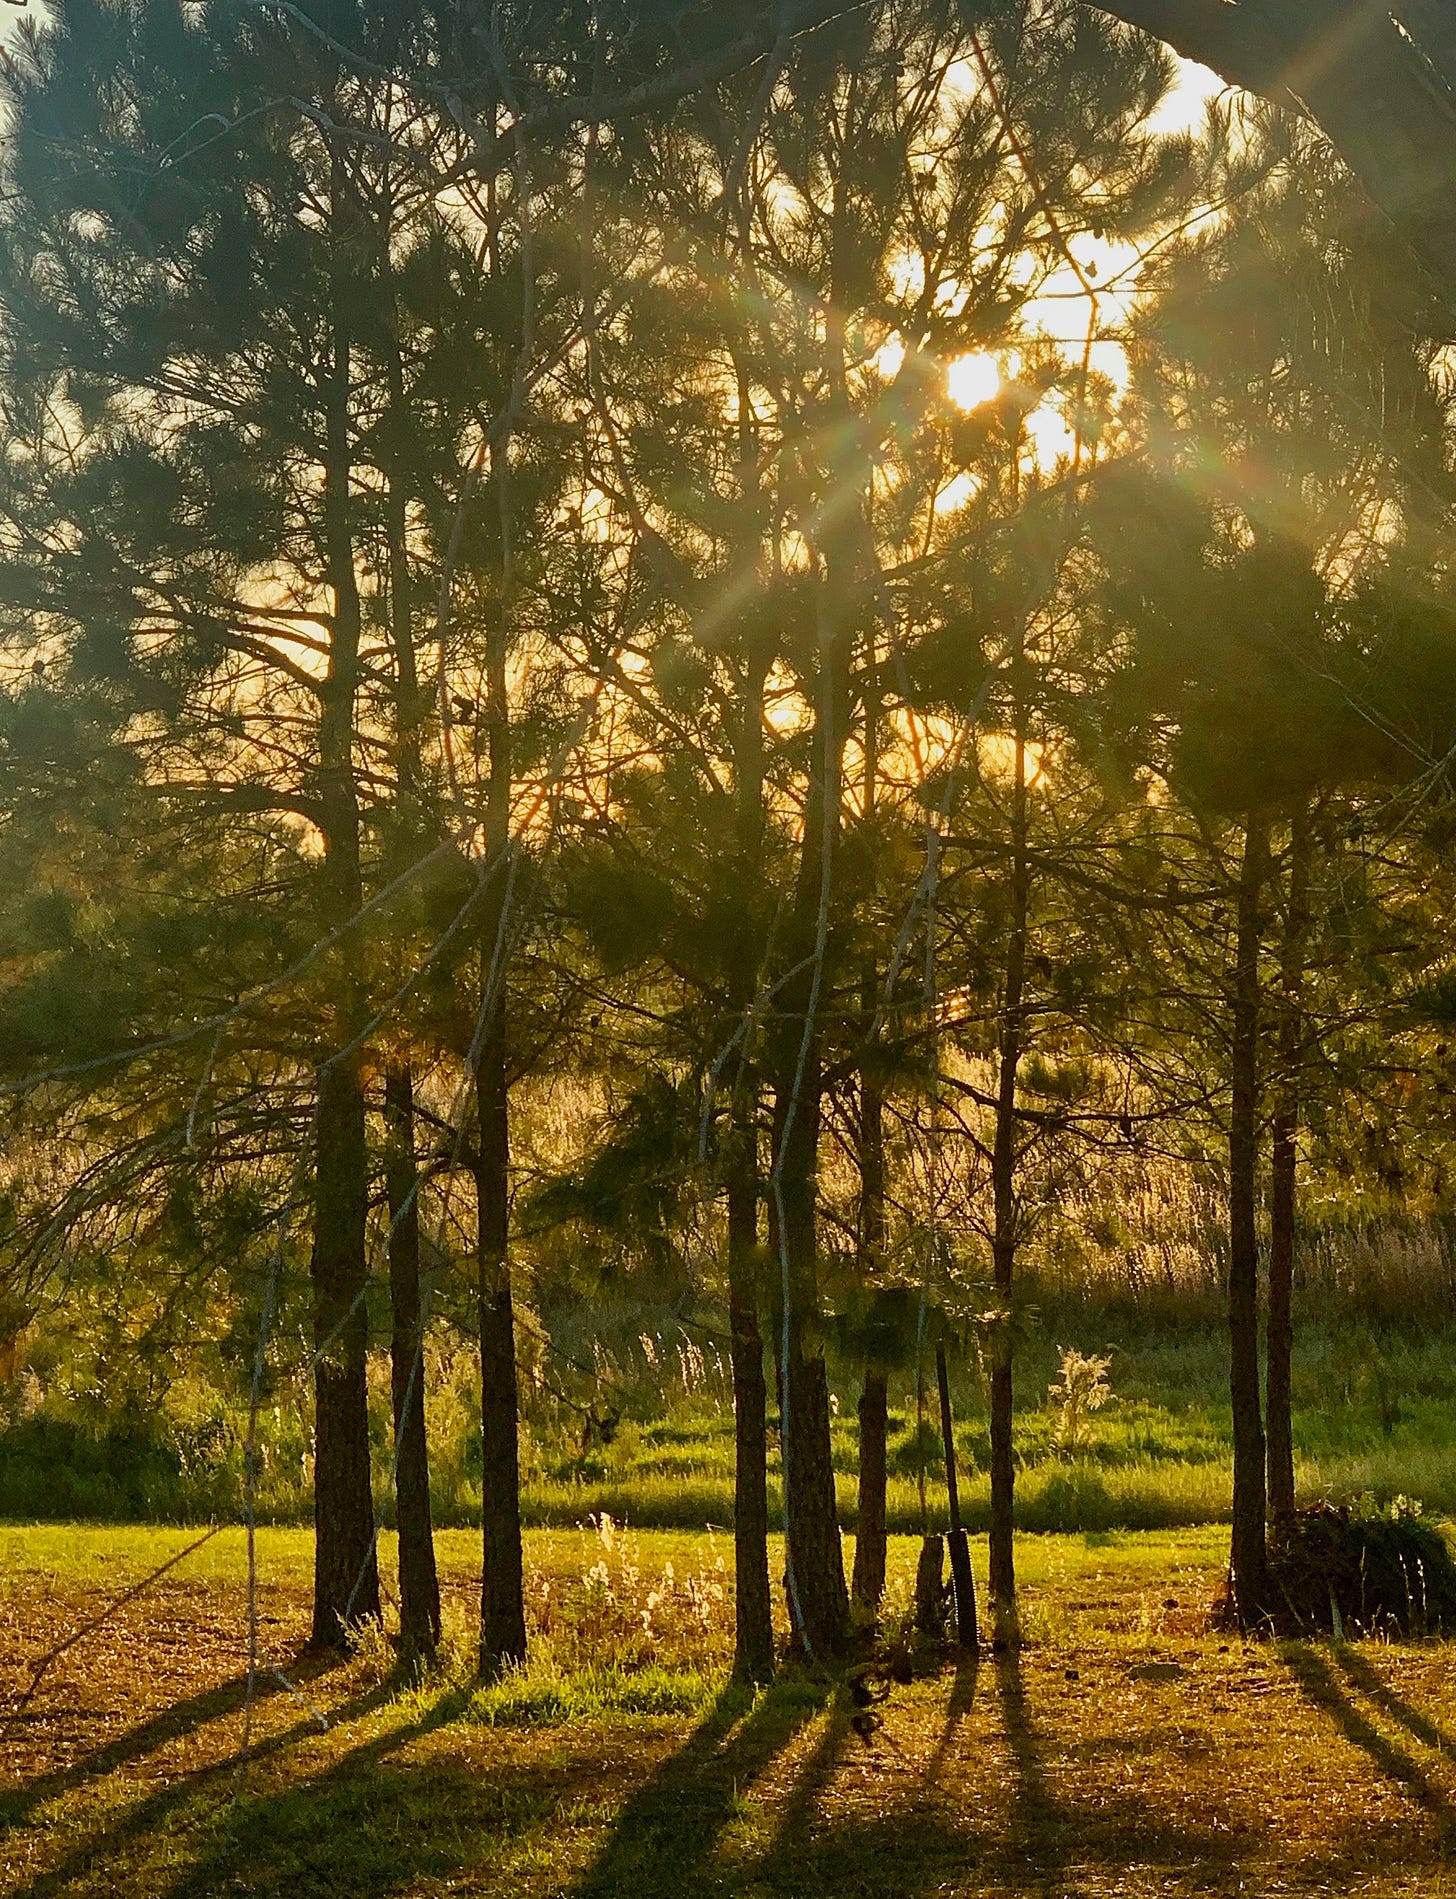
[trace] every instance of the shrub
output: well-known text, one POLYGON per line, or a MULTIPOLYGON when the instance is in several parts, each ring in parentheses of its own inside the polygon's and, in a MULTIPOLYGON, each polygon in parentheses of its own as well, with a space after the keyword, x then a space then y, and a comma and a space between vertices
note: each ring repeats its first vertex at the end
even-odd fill
POLYGON ((1352 1510, 1324 1504, 1301 1510, 1275 1526, 1270 1547, 1271 1620, 1278 1632, 1295 1635, 1319 1630, 1337 1635, 1388 1632, 1416 1635, 1456 1630, 1456 1562, 1443 1535, 1421 1517, 1419 1507, 1401 1496, 1379 1512, 1369 1505, 1352 1510))

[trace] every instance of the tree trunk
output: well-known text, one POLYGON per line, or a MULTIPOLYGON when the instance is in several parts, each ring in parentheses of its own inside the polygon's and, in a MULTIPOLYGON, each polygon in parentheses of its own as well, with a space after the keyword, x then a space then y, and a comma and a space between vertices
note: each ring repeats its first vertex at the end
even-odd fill
MULTIPOLYGON (((800 980, 786 987, 784 1020, 780 1032, 775 1092, 770 1191, 770 1232, 780 1268, 779 1398, 786 1537, 786 1594, 795 1638, 812 1660, 824 1660, 844 1652, 848 1637, 848 1611, 832 1464, 827 1376, 820 1336, 817 1241, 817 1170, 822 1114, 821 1034, 816 1019, 821 973, 806 968, 800 980)), ((824 960, 824 936, 814 925, 821 890, 823 794, 811 791, 799 878, 800 945, 808 947, 808 961, 824 960)))
POLYGON ((887 1465, 888 1377, 884 1368, 871 1361, 866 1365, 858 1409, 858 1509, 852 1583, 852 1601, 870 1622, 877 1617, 885 1583, 887 1551, 887 1465))
MULTIPOLYGON (((314 1231, 310 1270, 315 1351, 315 1586, 312 1639, 319 1646, 342 1646, 349 1621, 379 1617, 379 1595, 370 1476, 367 1405, 366 1219, 368 1170, 364 1102, 356 1055, 321 1063, 316 1113, 314 1231)), ((332 355, 325 392, 324 551, 332 607, 327 674, 320 690, 318 782, 324 857, 321 879, 321 922, 329 933, 345 928, 362 904, 359 813, 352 752, 361 624, 350 509, 351 344, 348 323, 350 292, 338 228, 349 212, 343 163, 336 150, 331 157, 332 214, 336 229, 334 280, 331 287, 332 355)), ((353 944, 343 948, 342 1005, 336 1016, 342 1045, 351 1040, 364 1009, 353 944)))
POLYGON ((1280 1078, 1271 1121, 1271 1182, 1266 1387, 1269 1506, 1274 1519, 1290 1515, 1295 1506, 1292 1424, 1292 1294, 1294 1258, 1301 1051, 1304 1029, 1300 998, 1309 921, 1308 892, 1311 841, 1308 815, 1302 810, 1296 813, 1291 826, 1288 911, 1281 952, 1280 1078))
POLYGON ((942 1342, 936 1350, 937 1376, 948 1505, 949 1530, 946 1540, 950 1563, 956 1620, 956 1637, 960 1646, 971 1652, 978 1647, 978 1623, 974 1584, 967 1537, 961 1522, 956 1458, 946 1352, 942 1342))
MULTIPOLYGON (((391 1308, 391 1365, 401 1653, 406 1662, 434 1654, 440 1637, 440 1597, 433 1541, 429 1480, 420 1281, 420 1238, 413 1074, 408 1056, 389 1060, 384 1080, 391 1308)), ((393 877, 406 874, 417 860, 421 837, 419 734, 421 712, 416 657, 410 548, 408 458, 411 431, 400 346, 401 312, 391 279, 392 192, 386 182, 375 230, 380 275, 390 286, 391 323, 384 358, 389 410, 378 435, 387 479, 387 532, 390 624, 395 660, 395 797, 388 860, 393 877)))
POLYGON ((789 944, 793 980, 785 983, 777 1042, 770 1193, 771 1234, 780 1266, 780 1408, 786 1519, 786 1585, 796 1637, 812 1659, 825 1659, 844 1652, 848 1643, 849 1617, 832 1466, 827 1377, 820 1334, 817 1234, 817 1175, 822 1119, 822 1005, 832 980, 830 920, 834 861, 840 830, 844 740, 848 717, 848 624, 834 560, 819 588, 821 663, 810 774, 789 944))
POLYGON ((914 1590, 914 1616, 917 1633, 932 1640, 944 1638, 945 1629, 944 1539, 938 1534, 925 1534, 918 1556, 914 1590))
MULTIPOLYGON (((990 1345, 990 1516, 989 1583, 998 1640, 1017 1639, 1014 1545, 1013 1352, 1009 1320, 1017 1245, 1016 1174, 1017 1083, 1024 1036, 1024 997, 1030 898, 1025 715, 1018 705, 1012 793, 1012 836, 1009 934, 999 1036, 995 1125, 992 1159, 993 1230, 992 1235, 993 1286, 1005 1317, 990 1345)), ((1021 629, 1014 661, 1018 675, 1022 669, 1021 629)))
POLYGON ((503 979, 495 971, 484 977, 488 987, 495 973, 495 997, 489 1001, 475 1073, 478 1147, 476 1158, 477 1245, 482 1417, 482 1570, 480 1663, 487 1675, 525 1658, 526 1640, 519 1488, 518 1398, 512 1299, 508 1259, 509 1191, 509 1135, 503 979))
POLYGON ((440 1639, 440 1597, 433 1541, 425 1414, 425 1384, 420 1286, 420 1229, 415 1145, 413 1079, 408 1063, 392 1063, 385 1074, 385 1108, 388 1133, 387 1190, 390 1219, 389 1268, 392 1322, 391 1377, 395 1442, 395 1473, 401 1654, 408 1660, 433 1655, 440 1639))
MULTIPOLYGON (((415 1142, 413 1074, 408 1060, 392 1061, 386 1069, 385 1096, 388 1150, 387 1187, 390 1218, 389 1267, 392 1312, 391 1371, 395 1450, 401 1653, 407 1661, 435 1653, 441 1632, 440 1597, 433 1541, 425 1412, 425 1380, 420 1292, 420 1220, 415 1142)), ((386 355, 391 448, 397 463, 388 474, 389 598, 396 667, 396 807, 392 859, 398 875, 414 861, 419 829, 418 694, 408 536, 408 491, 398 465, 403 459, 406 406, 396 303, 394 329, 386 355)), ((390 268, 386 243, 381 267, 390 268)))
MULTIPOLYGON (((991 1444, 990 1495, 990 1537, 988 1584, 999 1630, 1004 1619, 1014 1626, 1016 1597, 1014 1543, 1014 1466, 1012 1444, 1014 1397, 1011 1347, 1004 1335, 992 1340, 989 1403, 989 1424, 991 1444)), ((997 1278, 1008 1277, 997 1263, 997 1278)))
POLYGON ((821 1108, 817 1032, 810 1031, 811 1048, 800 1075, 779 1088, 775 1105, 777 1178, 771 1200, 771 1227, 777 1252, 785 1264, 780 1389, 780 1411, 786 1522, 786 1579, 789 1608, 796 1637, 812 1660, 828 1659, 845 1651, 848 1635, 848 1609, 832 1467, 827 1375, 818 1329, 816 1174, 821 1108))
MULTIPOLYGON (((768 1542, 767 1455, 767 1388, 759 1313, 764 1291, 758 1268, 760 1177, 759 1154, 759 1076, 756 1050, 750 1047, 746 1038, 735 1066, 728 1139, 727 1225, 730 1351, 734 1393, 735 1459, 734 1522, 735 1558, 735 1675, 744 1681, 767 1681, 773 1673, 774 1657, 768 1542)), ((762 880, 764 760, 763 717, 764 662, 750 651, 745 664, 742 715, 734 740, 736 865, 746 888, 755 888, 762 880)), ((746 916, 731 945, 731 1001, 745 1021, 754 1005, 762 947, 746 916)), ((757 468, 756 445, 747 420, 753 405, 741 378, 742 482, 751 499, 757 468)))
POLYGON ((756 1158, 751 1148, 736 1157, 735 1174, 730 1181, 728 1211, 728 1260, 731 1363, 734 1393, 735 1453, 734 1529, 735 1557, 735 1677, 752 1682, 767 1681, 773 1673, 774 1653, 770 1593, 766 1451, 766 1384, 754 1268, 757 1241, 758 1195, 756 1158))
POLYGON ((1252 815, 1247 819, 1237 899, 1237 923, 1231 1029, 1231 1095, 1229 1137, 1229 1254, 1228 1307, 1233 1453, 1233 1488, 1230 1568, 1234 1614, 1243 1628, 1257 1624, 1266 1607, 1266 1450, 1261 1408, 1259 1365, 1258 1257, 1256 1214, 1259 1099, 1258 1046, 1260 999, 1261 900, 1267 869, 1268 845, 1263 821, 1252 815))
MULTIPOLYGON (((870 1623, 877 1618, 885 1581, 887 1553, 887 1483, 888 1371, 870 1352, 866 1362, 858 1411, 858 1491, 856 1536, 852 1580, 852 1602, 870 1623)), ((858 1142, 860 1185, 857 1249, 861 1284, 872 1284, 883 1265, 886 1235, 883 1095, 870 1042, 878 998, 878 983, 872 963, 863 973, 861 1003, 865 1052, 861 1059, 858 1142)), ((873 810, 873 764, 866 762, 865 811, 873 810)), ((871 743, 866 749, 872 762, 876 749, 871 743)))
MULTIPOLYGON (((832 1464, 827 1376, 820 1335, 817 1240, 817 1171, 822 1115, 821 1032, 816 1018, 827 956, 822 910, 828 905, 828 842, 820 827, 836 826, 840 783, 836 769, 831 791, 818 773, 808 801, 798 889, 797 960, 807 963, 800 978, 786 989, 775 1092, 769 1225, 780 1266, 780 1415, 786 1530, 786 1588, 795 1637, 813 1660, 843 1653, 848 1641, 848 1611, 832 1464), (832 815, 826 820, 825 797, 832 799, 832 815)), ((838 750, 820 719, 821 758, 829 750, 837 767, 838 750)))
POLYGON ((310 1268, 313 1310, 315 1413, 314 1452, 315 1568, 312 1640, 316 1647, 345 1646, 350 1623, 379 1616, 379 1594, 370 1475, 366 1374, 368 1319, 364 1301, 366 1198, 365 1106, 356 1066, 347 1061, 321 1067, 316 1118, 316 1180, 314 1237, 310 1268))
MULTIPOLYGON (((497 611, 489 630, 483 680, 484 697, 479 716, 489 770, 485 801, 485 839, 489 865, 487 899, 483 906, 481 996, 475 1056, 477 1248, 482 1410, 482 1579, 479 1658, 483 1674, 523 1660, 527 1649, 520 1507, 518 1386, 509 1251, 510 1128, 507 1054, 508 980, 516 842, 511 829, 515 750, 509 664, 514 629, 515 587, 515 528, 508 441, 491 449, 490 491, 497 504, 501 552, 497 611)), ((499 267, 498 246, 491 245, 492 271, 499 267)))
POLYGON ((1292 1515, 1295 1505, 1292 1429, 1292 1286, 1297 1158, 1297 1112, 1293 1091, 1283 1087, 1271 1118, 1270 1221, 1266 1376, 1268 1508, 1274 1520, 1292 1515))

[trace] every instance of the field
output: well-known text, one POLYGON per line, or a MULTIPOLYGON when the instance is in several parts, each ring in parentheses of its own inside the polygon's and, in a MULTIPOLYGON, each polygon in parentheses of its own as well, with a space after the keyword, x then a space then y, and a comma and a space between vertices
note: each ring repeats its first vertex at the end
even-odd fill
MULTIPOLYGON (((299 1530, 259 1535, 262 1675, 247 1760, 242 1759, 247 1641, 242 1537, 225 1530, 56 1660, 30 1703, 0 1733, 0 1891, 26 1899, 205 1899, 229 1893, 311 1899, 450 1894, 690 1899, 690 1895, 1010 1895, 1359 1894, 1375 1899, 1456 1892, 1456 1682, 1446 1649, 1416 1645, 1250 1645, 1208 1634, 1203 1623, 1221 1560, 1220 1531, 1027 1537, 1021 1548, 1031 1642, 1024 1652, 948 1667, 894 1691, 870 1740, 853 1731, 842 1685, 797 1673, 754 1700, 724 1685, 723 1547, 699 1535, 535 1532, 528 1547, 539 1656, 520 1678, 473 1690, 460 1657, 471 1598, 472 1539, 460 1532, 440 1538, 458 1652, 423 1688, 391 1687, 382 1643, 330 1670, 294 1661, 306 1623, 310 1540, 299 1530), (636 1619, 638 1645, 616 1640, 624 1664, 605 1669, 587 1653, 636 1619)), ((185 1531, 13 1526, 0 1531, 0 1671, 14 1696, 33 1661, 190 1539, 185 1531)), ((913 1552, 908 1538, 894 1545, 897 1592, 913 1552)))
MULTIPOLYGON (((1047 1302, 1018 1355, 1017 1509, 1022 1528, 1041 1532, 1176 1528, 1219 1520, 1228 1513, 1230 1444, 1226 1331, 1209 1301, 1153 1312, 1135 1304, 1086 1299, 1047 1302), (1058 1442, 1059 1410, 1049 1393, 1063 1344, 1110 1357, 1110 1402, 1086 1418, 1075 1447, 1058 1442)), ((733 1461, 730 1387, 721 1353, 715 1347, 657 1350, 651 1362, 621 1350, 595 1379, 576 1379, 577 1409, 529 1393, 522 1453, 525 1520, 538 1528, 570 1528, 603 1509, 642 1528, 693 1530, 731 1522, 733 1461), (583 1432, 583 1404, 613 1405, 611 1441, 583 1432)), ((1427 1509, 1456 1517, 1456 1340, 1447 1299, 1426 1298, 1429 1309, 1394 1320, 1348 1308, 1301 1320, 1294 1367, 1294 1425, 1299 1484, 1307 1497, 1415 1496, 1427 1509)), ((33 1414, 0 1420, 0 1518, 190 1522, 240 1519, 246 1414, 182 1379, 165 1386, 145 1425, 85 1415, 53 1392, 33 1414)), ((468 1528, 479 1516, 479 1416, 474 1355, 463 1351, 430 1376, 430 1437, 436 1522, 468 1528)), ((939 1440, 930 1423, 917 1435, 908 1371, 893 1386, 888 1497, 890 1529, 910 1535, 922 1528, 918 1476, 923 1458, 930 1525, 944 1520, 939 1440)), ((260 1516, 279 1525, 310 1520, 306 1388, 263 1418, 260 1516)), ((963 1504, 972 1528, 986 1528, 988 1429, 981 1381, 963 1364, 954 1389, 963 1504)), ((830 1363, 837 1413, 831 1435, 843 1526, 854 1527, 857 1368, 830 1363)), ((388 1366, 377 1364, 371 1423, 382 1513, 389 1514, 388 1366)), ((569 1361, 553 1362, 551 1385, 570 1384, 569 1361)), ((771 1507, 777 1519, 777 1457, 770 1450, 771 1507)), ((571 1356, 590 1365, 589 1348, 580 1344, 571 1356)))
MULTIPOLYGON (((1207 1611, 1221 1577, 1230 1476, 1225 1337, 1213 1314, 1131 1314, 1089 1305, 1045 1312, 1019 1357, 1017 1440, 1025 1651, 932 1666, 892 1693, 868 1739, 855 1730, 843 1681, 794 1672, 756 1698, 729 1685, 732 1550, 730 1521, 732 1437, 722 1365, 712 1350, 608 1365, 600 1387, 616 1400, 609 1433, 580 1431, 581 1412, 537 1405, 523 1435, 532 1657, 527 1669, 483 1689, 473 1678, 469 1637, 478 1560, 470 1529, 440 1530, 448 1641, 438 1671, 422 1685, 401 1685, 382 1637, 331 1668, 303 1658, 313 1553, 288 1412, 275 1414, 258 1543, 259 1672, 249 1707, 246 1548, 240 1529, 220 1528, 142 1595, 87 1627, 200 1530, 57 1521, 0 1525, 0 1889, 18 1899, 213 1899, 422 1899, 448 1893, 543 1899, 778 1899, 779 1895, 1027 1896, 1358 1893, 1381 1899, 1456 1892, 1456 1675, 1436 1644, 1242 1644, 1207 1632, 1207 1611), (1067 1443, 1053 1383, 1061 1344, 1100 1353, 1112 1338, 1109 1399, 1067 1443), (36 1659, 85 1630, 21 1702, 36 1659)), ((1430 1512, 1456 1513, 1456 1327, 1341 1314, 1301 1325, 1294 1397, 1300 1483, 1306 1496, 1419 1498, 1430 1512)), ((79 1437, 53 1405, 0 1433, 0 1510, 225 1521, 236 1508, 236 1442, 225 1429, 159 1438, 144 1455, 128 1435, 79 1437)), ((938 1438, 917 1428, 905 1379, 891 1421, 889 1624, 907 1605, 925 1459, 927 1520, 942 1518, 938 1438)), ((447 1527, 475 1515, 478 1429, 469 1370, 434 1381, 431 1424, 437 1509, 447 1527)), ((964 1369, 955 1394, 964 1506, 977 1531, 986 1519, 986 1423, 980 1383, 964 1369)), ((833 1446, 843 1522, 854 1523, 853 1368, 837 1378, 833 1446)))
MULTIPOLYGON (((1017 1508, 1020 1527, 1040 1532, 1175 1528, 1223 1520, 1228 1513, 1232 1432, 1227 1390, 1229 1345, 1222 1319, 1186 1309, 1175 1317, 1089 1300, 1047 1306, 1017 1355, 1017 1508), (1060 1409, 1050 1393, 1062 1344, 1109 1357, 1110 1402, 1086 1418, 1074 1451, 1059 1442, 1060 1409)), ((1307 1317, 1297 1331, 1293 1399, 1297 1478, 1304 1496, 1349 1500, 1411 1495, 1431 1510, 1456 1517, 1456 1328, 1445 1315, 1426 1323, 1373 1321, 1346 1310, 1333 1321, 1307 1317)), ((525 1507, 537 1525, 570 1525, 603 1508, 645 1527, 685 1527, 731 1521, 732 1469, 731 1417, 726 1386, 688 1394, 639 1421, 627 1415, 613 1444, 580 1453, 556 1435, 535 1445, 527 1471, 525 1507)), ((924 1456, 931 1528, 945 1525, 933 1391, 922 1442, 903 1376, 892 1408, 888 1497, 889 1527, 909 1535, 922 1529, 917 1471, 924 1456)), ((989 1516, 989 1434, 984 1391, 978 1378, 962 1376, 955 1391, 962 1504, 969 1525, 984 1531, 989 1516)), ((842 1521, 852 1529, 855 1498, 857 1380, 849 1372, 836 1380, 838 1410, 831 1434, 842 1521)))

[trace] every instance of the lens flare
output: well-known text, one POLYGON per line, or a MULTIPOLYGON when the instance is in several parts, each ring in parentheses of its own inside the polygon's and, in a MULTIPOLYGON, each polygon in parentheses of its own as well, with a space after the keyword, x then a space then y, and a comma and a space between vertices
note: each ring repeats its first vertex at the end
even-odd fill
POLYGON ((1000 366, 995 357, 984 351, 960 356, 948 364, 946 374, 947 393, 952 403, 966 413, 993 399, 1000 390, 1002 379, 1000 366))

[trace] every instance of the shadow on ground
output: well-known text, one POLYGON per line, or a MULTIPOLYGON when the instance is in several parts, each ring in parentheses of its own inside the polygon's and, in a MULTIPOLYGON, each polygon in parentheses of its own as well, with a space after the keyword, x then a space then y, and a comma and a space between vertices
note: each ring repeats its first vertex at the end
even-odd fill
MULTIPOLYGON (((163 1779, 152 1791, 117 1814, 125 1790, 103 1778, 110 1769, 142 1760, 168 1741, 185 1736, 209 1720, 242 1708, 246 1685, 232 1682, 167 1709, 67 1768, 42 1777, 5 1798, 0 1808, 0 1851, 12 1848, 27 1830, 26 1823, 52 1801, 62 1801, 89 1781, 98 1790, 97 1813, 86 1810, 76 1829, 80 1835, 57 1860, 29 1876, 8 1880, 1 1889, 18 1899, 59 1899, 59 1895, 130 1891, 125 1879, 136 1870, 135 1891, 159 1893, 168 1888, 169 1870, 185 1852, 190 1834, 206 1835, 242 1783, 239 1757, 230 1755, 163 1779)), ((316 1720, 309 1716, 253 1743, 246 1771, 267 1771, 301 1743, 319 1735, 316 1720)), ((336 1727, 362 1718, 387 1699, 386 1688, 375 1688, 338 1707, 332 1718, 336 1727)))
POLYGON ((1436 1822, 1440 1837, 1449 1845, 1456 1834, 1456 1810, 1447 1794, 1408 1749, 1384 1735, 1360 1709, 1340 1679, 1330 1657, 1342 1668, 1348 1682, 1360 1687, 1390 1718, 1429 1745, 1444 1746, 1444 1739, 1434 1724, 1394 1694, 1369 1663, 1342 1647, 1321 1651, 1305 1641, 1285 1643, 1283 1653, 1293 1676, 1308 1701, 1329 1717, 1350 1742, 1362 1751, 1382 1774, 1395 1783, 1436 1822))
MULTIPOLYGON (((39 1807, 73 1789, 145 1759, 172 1742, 189 1738, 213 1722, 243 1712, 247 1695, 247 1675, 242 1675, 163 1709, 62 1768, 34 1777, 20 1786, 0 1791, 0 1840, 8 1829, 21 1824, 39 1807)), ((258 1677, 253 1691, 256 1705, 282 1692, 282 1683, 271 1674, 258 1677)))
MULTIPOLYGON (((57 1859, 0 1887, 15 1899, 142 1899, 388 1899, 408 1892, 462 1890, 568 1899, 690 1899, 710 1891, 732 1899, 921 1899, 988 1888, 1008 1899, 1063 1899, 1081 1893, 1217 1894, 1245 1888, 1278 1844, 1211 1811, 1181 1820, 1160 1809, 1133 1772, 1091 1786, 1074 1736, 1050 1731, 1053 1719, 1017 1654, 959 1665, 940 1703, 917 1702, 933 1732, 896 1720, 868 1738, 855 1730, 843 1686, 818 1675, 787 1676, 759 1695, 729 1687, 685 1738, 656 1720, 504 1732, 454 1725, 461 1699, 442 1698, 405 1719, 380 1690, 340 1710, 334 1735, 310 1739, 306 1720, 261 1741, 240 1792, 230 1762, 216 1762, 137 1794, 137 1778, 96 1781, 238 1705, 237 1681, 153 1717, 64 1771, 24 1790, 0 1844, 23 1840, 46 1852, 46 1801, 68 1810, 88 1781, 98 1790, 57 1859)), ((1456 1825, 1448 1794, 1412 1751, 1377 1727, 1356 1696, 1423 1750, 1452 1751, 1438 1724, 1395 1693, 1359 1652, 1293 1643, 1281 1650, 1304 1699, 1428 1816, 1435 1844, 1413 1840, 1410 1867, 1438 1861, 1456 1825)))

